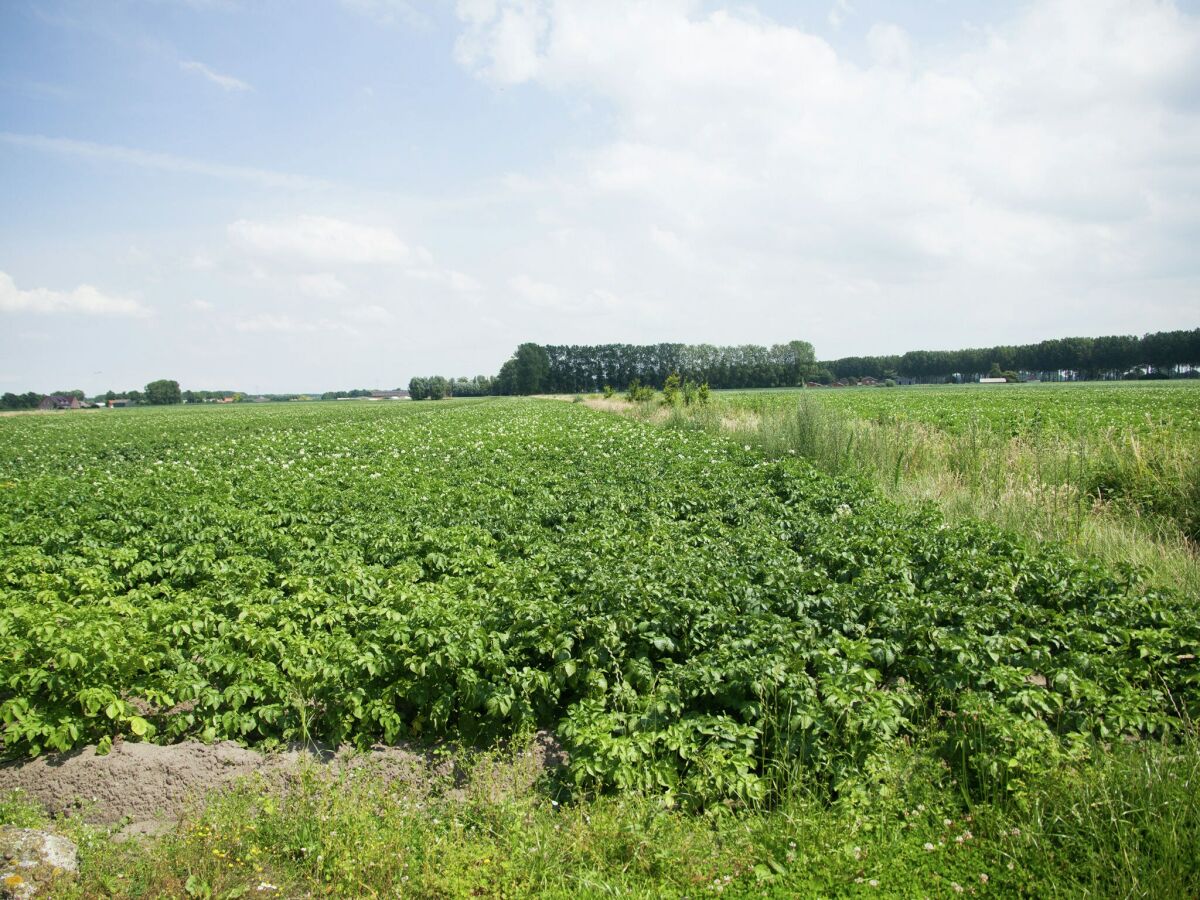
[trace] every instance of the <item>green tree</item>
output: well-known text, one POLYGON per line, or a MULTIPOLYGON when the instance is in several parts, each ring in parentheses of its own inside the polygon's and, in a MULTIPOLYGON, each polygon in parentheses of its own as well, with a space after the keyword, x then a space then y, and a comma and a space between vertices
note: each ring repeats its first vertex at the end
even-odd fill
POLYGON ((178 404, 182 402, 180 387, 177 381, 165 379, 161 379, 148 383, 145 387, 144 395, 146 402, 152 405, 165 405, 178 404))
POLYGON ((677 404, 680 398, 681 384, 680 376, 677 372, 673 372, 666 379, 663 387, 664 403, 667 405, 673 406, 677 404))
POLYGON ((514 356, 515 365, 513 374, 515 393, 525 395, 539 393, 545 389, 550 368, 550 358, 545 348, 535 343, 526 343, 519 346, 514 356))
POLYGON ((411 400, 421 400, 429 398, 429 384, 428 379, 414 375, 410 380, 408 389, 411 400))
POLYGON ((430 398, 436 400, 447 398, 451 395, 450 387, 447 379, 441 376, 433 376, 428 381, 430 398))

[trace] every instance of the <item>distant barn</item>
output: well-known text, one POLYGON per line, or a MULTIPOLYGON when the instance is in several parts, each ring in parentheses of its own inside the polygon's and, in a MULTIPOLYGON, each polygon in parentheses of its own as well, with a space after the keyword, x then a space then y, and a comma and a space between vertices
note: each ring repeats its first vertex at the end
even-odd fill
POLYGON ((79 409, 81 404, 75 396, 51 395, 43 398, 39 404, 39 410, 79 409))

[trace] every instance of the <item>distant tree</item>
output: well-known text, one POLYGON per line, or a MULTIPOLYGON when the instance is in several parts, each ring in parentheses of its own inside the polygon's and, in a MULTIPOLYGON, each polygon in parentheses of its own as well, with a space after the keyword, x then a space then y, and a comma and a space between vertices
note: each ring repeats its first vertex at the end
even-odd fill
POLYGON ((545 348, 535 343, 526 343, 519 346, 514 356, 516 363, 514 374, 514 393, 525 395, 538 393, 546 389, 550 366, 549 356, 545 348))
POLYGON ((683 383, 681 391, 681 395, 685 406, 691 406, 697 402, 698 392, 698 386, 691 379, 687 379, 683 383))
POLYGON ((516 384, 517 361, 515 357, 508 359, 502 366, 494 382, 494 387, 495 393, 502 395, 512 395, 517 393, 516 384))
POLYGON ((432 399, 438 400, 447 398, 451 396, 449 383, 446 378, 439 376, 434 376, 428 379, 429 391, 428 396, 432 399))
POLYGON ((6 391, 0 399, 0 408, 11 410, 36 409, 39 405, 43 397, 40 393, 32 392, 20 395, 6 391))
POLYGON ((131 390, 126 392, 126 396, 129 401, 135 404, 143 402, 144 398, 142 392, 137 390, 131 390))
POLYGON ((173 380, 162 379, 147 383, 144 393, 146 402, 151 405, 167 405, 178 404, 182 402, 182 396, 178 382, 173 380))
POLYGON ((429 398, 429 388, 428 379, 421 377, 414 376, 409 383, 409 395, 412 400, 422 400, 429 398))
POLYGON ((672 372, 667 378, 664 383, 663 391, 665 404, 672 406, 676 405, 680 399, 681 385, 680 375, 676 372, 672 372))

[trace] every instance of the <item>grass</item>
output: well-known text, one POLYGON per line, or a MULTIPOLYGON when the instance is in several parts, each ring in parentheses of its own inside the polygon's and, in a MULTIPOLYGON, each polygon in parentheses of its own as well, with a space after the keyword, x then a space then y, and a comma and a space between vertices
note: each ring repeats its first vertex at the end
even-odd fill
MULTIPOLYGON (((922 746, 895 750, 864 772, 860 789, 836 800, 806 789, 801 778, 783 801, 770 809, 692 815, 665 808, 657 798, 634 795, 558 803, 552 781, 514 791, 496 790, 487 760, 471 769, 465 787, 447 784, 429 795, 365 770, 332 776, 315 766, 284 787, 253 779, 214 795, 185 815, 175 830, 151 842, 115 842, 112 832, 73 819, 54 823, 80 846, 80 878, 55 885, 52 897, 412 896, 416 897, 745 896, 1069 896, 1190 897, 1200 886, 1200 750, 1194 736, 1177 745, 1126 744, 1098 754, 1082 769, 1064 768, 1043 775, 1025 803, 966 805, 953 771, 922 746)), ((16 796, 0 802, 0 823, 46 825, 41 813, 16 796)))
MULTIPOLYGON (((978 896, 1186 898, 1200 896, 1200 739, 1193 730, 1177 741, 1092 744, 1033 768, 1018 790, 963 790, 978 770, 956 769, 938 749, 947 736, 932 732, 873 757, 855 780, 832 794, 798 770, 780 772, 771 805, 694 814, 666 807, 658 796, 571 796, 549 778, 530 788, 506 789, 494 781, 498 756, 485 754, 458 780, 419 789, 360 769, 335 775, 314 766, 283 787, 260 779, 209 795, 164 836, 143 843, 117 840, 116 829, 94 827, 77 818, 52 822, 22 797, 0 798, 0 824, 52 827, 78 842, 80 879, 55 885, 51 897, 411 896, 416 897, 978 896)), ((951 519, 982 519, 1040 540, 1056 540, 1114 564, 1138 563, 1162 584, 1200 594, 1200 565, 1186 533, 1200 474, 1194 449, 1101 429, 1090 436, 1004 436, 982 427, 948 431, 914 420, 875 421, 844 415, 811 401, 751 412, 725 403, 686 409, 606 401, 623 412, 682 428, 720 431, 769 455, 799 455, 835 474, 868 478, 893 497, 912 502, 936 502, 951 519)))
POLYGON ((725 433, 736 441, 761 448, 769 456, 800 455, 828 473, 867 478, 892 498, 911 503, 936 502, 950 521, 981 520, 1039 541, 1053 541, 1117 567, 1131 564, 1146 570, 1153 585, 1200 595, 1200 559, 1195 542, 1200 528, 1200 449, 1188 434, 1167 432, 1148 437, 1110 427, 1077 436, 1058 433, 1007 435, 983 424, 950 431, 914 419, 861 419, 800 393, 792 403, 775 403, 748 410, 735 398, 704 406, 663 408, 654 403, 627 404, 620 412, 676 427, 725 433))

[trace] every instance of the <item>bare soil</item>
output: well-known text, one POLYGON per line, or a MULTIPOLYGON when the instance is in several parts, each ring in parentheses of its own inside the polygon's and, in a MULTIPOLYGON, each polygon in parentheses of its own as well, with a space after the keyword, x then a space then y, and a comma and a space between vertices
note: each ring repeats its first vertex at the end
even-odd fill
POLYGON ((72 752, 7 763, 0 767, 0 796, 18 790, 54 815, 78 814, 95 825, 128 822, 133 833, 153 833, 179 818, 186 808, 211 791, 232 785, 236 779, 259 776, 283 788, 305 765, 316 765, 329 774, 368 768, 388 782, 399 782, 421 794, 449 786, 448 794, 462 798, 484 791, 489 796, 530 789, 546 771, 562 765, 566 757, 551 734, 540 731, 527 749, 493 756, 476 765, 476 776, 467 781, 461 762, 462 755, 404 746, 375 747, 365 753, 347 747, 336 751, 316 748, 264 754, 230 742, 207 744, 192 741, 166 746, 147 743, 118 742, 106 756, 97 754, 94 745, 72 752))

